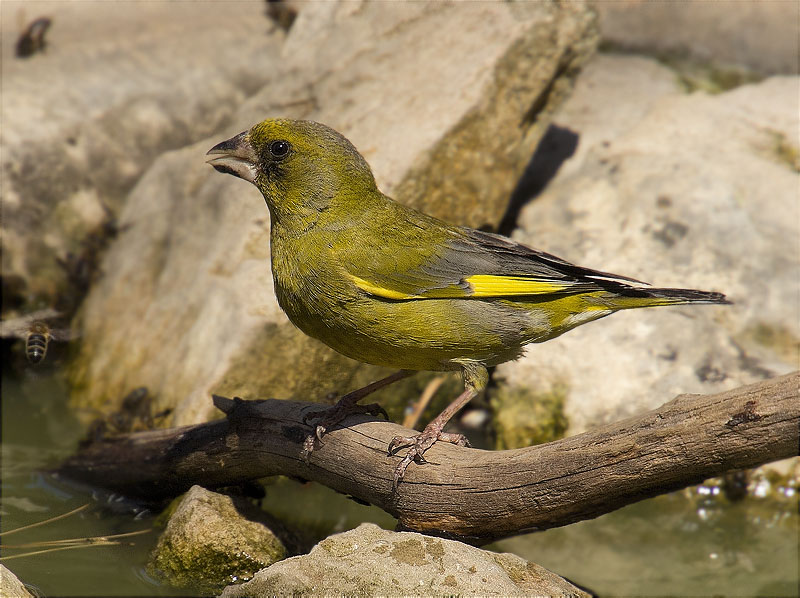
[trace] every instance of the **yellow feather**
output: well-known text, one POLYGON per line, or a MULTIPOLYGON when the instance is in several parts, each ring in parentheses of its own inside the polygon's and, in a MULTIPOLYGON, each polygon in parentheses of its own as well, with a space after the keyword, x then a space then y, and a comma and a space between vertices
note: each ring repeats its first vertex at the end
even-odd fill
POLYGON ((475 275, 466 278, 465 282, 469 283, 470 289, 466 290, 462 287, 453 285, 424 291, 418 294, 410 294, 377 285, 354 275, 350 275, 351 280, 362 290, 373 295, 393 300, 404 300, 434 298, 481 298, 552 294, 566 289, 569 285, 543 281, 520 276, 475 275))
POLYGON ((524 295, 549 294, 562 291, 570 285, 542 281, 526 277, 485 275, 474 275, 465 279, 471 286, 473 290, 472 297, 490 297, 524 295))
POLYGON ((350 277, 356 285, 362 290, 373 295, 389 299, 398 300, 421 298, 419 295, 411 295, 371 284, 372 283, 351 274, 350 277))

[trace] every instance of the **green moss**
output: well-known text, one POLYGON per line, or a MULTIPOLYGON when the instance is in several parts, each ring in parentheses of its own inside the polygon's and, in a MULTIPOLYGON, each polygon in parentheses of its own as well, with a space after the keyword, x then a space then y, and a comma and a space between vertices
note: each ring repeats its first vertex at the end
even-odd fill
POLYGON ((737 65, 729 65, 703 62, 684 50, 677 50, 661 51, 644 48, 632 48, 606 41, 601 44, 600 51, 605 53, 629 55, 648 56, 658 61, 675 72, 679 82, 687 93, 700 91, 715 95, 746 84, 756 83, 763 80, 765 76, 753 70, 737 65))
MULTIPOLYGON (((174 586, 190 588, 211 593, 217 592, 226 585, 250 579, 260 570, 288 556, 286 548, 273 532, 262 523, 245 519, 230 497, 209 492, 201 489, 194 488, 171 504, 166 511, 172 511, 165 531, 161 536, 148 564, 150 574, 174 586)), ((159 519, 167 517, 165 512, 159 519)))
POLYGON ((445 553, 444 545, 440 540, 431 538, 425 538, 425 547, 427 554, 431 556, 434 560, 440 560, 444 557, 445 553))
POLYGON ((186 493, 184 493, 173 499, 159 514, 155 519, 153 523, 153 527, 159 529, 165 528, 169 520, 184 498, 186 493))
POLYGON ((493 420, 497 438, 495 447, 499 450, 517 448, 549 442, 563 437, 568 427, 568 421, 564 413, 564 406, 568 391, 567 385, 563 383, 556 383, 548 390, 543 392, 519 387, 500 387, 492 396, 489 401, 494 414, 493 420))
POLYGON ((351 555, 358 546, 348 539, 343 539, 339 537, 329 537, 319 543, 320 548, 324 549, 329 554, 335 557, 345 557, 351 555))
POLYGON ((518 585, 526 579, 526 571, 524 565, 509 558, 504 554, 497 554, 492 556, 495 561, 506 573, 511 580, 518 585))
POLYGON ((232 553, 221 550, 214 550, 201 545, 187 554, 185 546, 177 547, 167 540, 162 547, 162 554, 157 558, 149 569, 150 574, 169 581, 170 585, 197 589, 202 591, 217 592, 227 585, 251 579, 255 573, 285 556, 281 551, 276 549, 276 558, 272 561, 255 558, 245 552, 232 553))
POLYGON ((426 565, 428 561, 425 557, 425 550, 421 542, 416 537, 408 540, 393 542, 393 548, 390 556, 396 560, 399 564, 404 564, 414 566, 422 566, 426 565))
POLYGON ((702 63, 690 58, 673 55, 655 56, 660 62, 675 72, 679 82, 687 93, 699 91, 714 95, 722 93, 743 85, 754 83, 763 80, 763 76, 743 67, 702 63))
POLYGON ((794 363, 800 355, 800 340, 790 331, 784 327, 770 325, 764 322, 758 322, 747 328, 744 333, 747 338, 751 339, 760 345, 772 350, 783 360, 794 363))
POLYGON ((773 145, 772 150, 775 156, 779 161, 788 165, 794 172, 800 172, 800 148, 792 143, 783 133, 775 131, 771 131, 773 139, 773 145))

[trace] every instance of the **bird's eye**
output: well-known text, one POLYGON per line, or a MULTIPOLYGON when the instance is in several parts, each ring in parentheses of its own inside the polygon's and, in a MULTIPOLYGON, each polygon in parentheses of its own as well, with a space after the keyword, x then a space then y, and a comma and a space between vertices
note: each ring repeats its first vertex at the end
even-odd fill
POLYGON ((270 148, 270 153, 276 158, 281 158, 285 157, 288 153, 290 149, 290 145, 287 141, 279 140, 271 143, 270 148))

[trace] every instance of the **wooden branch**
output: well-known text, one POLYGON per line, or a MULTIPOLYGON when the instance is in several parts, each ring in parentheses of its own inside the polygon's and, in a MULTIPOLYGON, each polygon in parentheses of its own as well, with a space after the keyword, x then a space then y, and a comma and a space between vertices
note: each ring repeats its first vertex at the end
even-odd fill
POLYGON ((386 457, 386 447, 393 436, 410 432, 398 425, 359 416, 348 419, 346 428, 336 427, 305 463, 301 455, 302 442, 312 428, 302 423, 304 414, 319 409, 321 405, 280 400, 252 401, 215 397, 215 404, 227 414, 226 419, 200 425, 138 433, 101 440, 65 461, 55 473, 139 499, 155 500, 177 495, 194 484, 215 487, 278 474, 313 480, 378 506, 398 518, 401 528, 453 536, 480 542, 532 530, 561 526, 606 513, 638 500, 691 485, 729 470, 752 467, 800 454, 800 371, 715 395, 681 395, 656 410, 551 443, 516 450, 486 451, 438 443, 425 454, 430 464, 411 466, 396 493, 392 493, 392 475, 399 456, 386 457))

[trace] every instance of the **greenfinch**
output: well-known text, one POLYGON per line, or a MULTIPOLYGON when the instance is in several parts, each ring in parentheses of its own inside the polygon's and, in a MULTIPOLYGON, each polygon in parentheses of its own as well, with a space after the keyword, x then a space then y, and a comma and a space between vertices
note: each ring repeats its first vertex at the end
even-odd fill
POLYGON ((319 122, 270 118, 210 149, 208 162, 217 170, 249 181, 261 191, 271 215, 271 262, 277 301, 290 320, 302 331, 347 356, 363 362, 401 369, 398 373, 346 395, 324 415, 304 445, 307 452, 314 449, 314 439, 352 412, 382 412, 377 405, 361 406, 355 403, 368 394, 418 370, 461 370, 465 390, 418 435, 393 438, 388 454, 409 448, 394 471, 394 489, 412 461, 425 463, 423 455, 437 440, 468 446, 463 435, 443 432, 446 422, 488 383, 487 368, 520 357, 526 344, 546 341, 574 328, 625 309, 692 303, 728 303, 722 293, 666 288, 651 288, 631 278, 582 267, 500 236, 444 222, 391 200, 378 189, 368 163, 344 136, 319 122))

